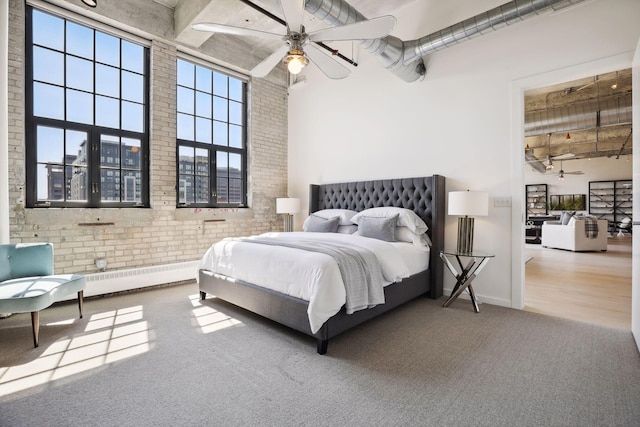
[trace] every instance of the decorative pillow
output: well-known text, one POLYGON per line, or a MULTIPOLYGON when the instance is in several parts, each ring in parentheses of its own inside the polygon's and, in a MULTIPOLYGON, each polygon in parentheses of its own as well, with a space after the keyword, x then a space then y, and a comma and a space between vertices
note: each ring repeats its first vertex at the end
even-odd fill
POLYGON ((328 219, 323 218, 315 215, 312 215, 307 218, 303 224, 303 230, 306 232, 325 232, 336 233, 340 219, 338 216, 328 219))
POLYGON ((396 207, 378 207, 376 208, 372 208, 361 211, 351 218, 352 222, 359 225, 360 218, 364 216, 371 217, 391 217, 398 214, 398 220, 397 225, 406 227, 416 233, 423 233, 427 231, 428 227, 420 217, 414 212, 408 209, 396 207))
POLYGON ((560 221, 562 225, 568 225, 568 224, 570 220, 576 213, 576 211, 563 211, 561 214, 560 221))
POLYGON ((372 217, 362 216, 359 218, 358 231, 354 234, 362 236, 390 242, 396 241, 396 225, 398 221, 398 214, 390 217, 372 217))
POLYGON ((353 234, 357 231, 358 227, 359 226, 353 225, 339 225, 337 229, 337 233, 346 234, 353 234))
POLYGON ((357 212, 352 210, 344 209, 324 209, 312 213, 312 215, 315 215, 325 219, 330 219, 334 217, 339 217, 340 220, 339 223, 340 226, 352 225, 354 224, 351 220, 353 216, 357 214, 357 212))

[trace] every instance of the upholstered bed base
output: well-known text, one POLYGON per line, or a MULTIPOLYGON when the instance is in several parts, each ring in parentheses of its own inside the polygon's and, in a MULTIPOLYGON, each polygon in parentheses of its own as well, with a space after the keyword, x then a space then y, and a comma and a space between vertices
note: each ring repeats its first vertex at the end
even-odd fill
POLYGON ((385 303, 370 309, 358 311, 348 316, 344 307, 324 324, 316 334, 311 332, 307 312, 308 302, 294 297, 221 275, 204 270, 199 270, 200 296, 203 301, 208 293, 221 299, 313 337, 317 338, 317 350, 319 354, 326 354, 329 339, 349 329, 401 305, 429 291, 429 279, 426 271, 405 279, 401 282, 391 284, 385 287, 385 303))
POLYGON ((296 330, 316 338, 318 354, 325 354, 328 347, 328 340, 351 328, 380 315, 422 295, 428 295, 432 298, 439 298, 443 292, 443 265, 438 254, 444 246, 445 178, 438 175, 428 177, 370 181, 321 185, 312 185, 310 191, 310 213, 322 209, 350 209, 360 211, 368 208, 384 206, 396 206, 414 210, 427 224, 432 242, 429 269, 404 280, 385 287, 385 303, 370 309, 358 311, 350 315, 346 314, 344 308, 326 322, 316 334, 311 332, 307 312, 308 302, 246 282, 204 270, 199 271, 200 298, 204 301, 207 293, 296 330))

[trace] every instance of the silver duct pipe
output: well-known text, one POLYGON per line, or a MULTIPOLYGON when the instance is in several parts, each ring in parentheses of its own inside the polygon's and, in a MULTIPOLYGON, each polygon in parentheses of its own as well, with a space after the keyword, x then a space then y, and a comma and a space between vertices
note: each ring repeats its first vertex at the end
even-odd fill
POLYGON ((529 112, 525 114, 525 137, 559 132, 574 131, 614 125, 632 124, 632 93, 626 94, 579 102, 555 108, 529 112))
POLYGON ((403 61, 406 64, 424 56, 492 31, 505 27, 551 10, 558 10, 579 3, 585 0, 514 0, 436 32, 416 40, 405 42, 405 55, 403 61))
MULTIPOLYGON (((388 36, 383 39, 360 41, 362 47, 377 56, 384 67, 408 83, 416 80, 425 74, 426 69, 421 57, 426 55, 475 37, 504 27, 540 14, 552 9, 558 10, 585 0, 514 0, 508 3, 416 40, 405 42, 393 36, 388 36)), ((343 25, 367 19, 344 0, 307 0, 305 6, 307 12, 333 25, 343 25)))
MULTIPOLYGON (((410 82, 414 81, 425 74, 426 70, 423 62, 421 58, 409 64, 403 64, 404 46, 404 42, 396 37, 390 36, 380 39, 359 41, 363 48, 379 58, 379 60, 385 68, 405 81, 410 82)), ((305 6, 306 11, 330 24, 335 26, 349 24, 368 19, 359 12, 344 0, 307 0, 305 6)))

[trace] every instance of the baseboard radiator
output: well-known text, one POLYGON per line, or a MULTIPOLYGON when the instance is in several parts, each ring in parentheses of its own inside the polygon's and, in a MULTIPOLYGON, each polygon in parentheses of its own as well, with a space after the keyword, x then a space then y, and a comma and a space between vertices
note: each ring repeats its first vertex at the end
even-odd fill
POLYGON ((143 267, 121 270, 117 270, 85 275, 87 286, 84 292, 85 296, 101 295, 170 283, 191 280, 195 280, 199 261, 198 261, 143 267))

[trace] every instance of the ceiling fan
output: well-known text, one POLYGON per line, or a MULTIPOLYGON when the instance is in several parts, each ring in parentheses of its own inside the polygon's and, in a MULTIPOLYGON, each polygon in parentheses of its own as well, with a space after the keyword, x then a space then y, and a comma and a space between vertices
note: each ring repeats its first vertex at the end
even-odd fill
POLYGON ((560 168, 559 172, 555 173, 554 174, 554 175, 558 175, 558 179, 560 180, 564 180, 566 174, 567 175, 582 175, 585 173, 582 171, 564 171, 563 168, 562 163, 562 159, 560 162, 560 168))
POLYGON ((311 61, 328 77, 334 79, 341 79, 347 77, 351 71, 329 56, 325 55, 313 42, 362 40, 382 38, 388 35, 394 29, 396 18, 389 15, 307 33, 303 24, 304 0, 280 0, 280 2, 287 26, 286 32, 280 33, 274 33, 214 23, 198 23, 191 25, 194 30, 243 36, 254 36, 280 40, 286 43, 251 70, 250 74, 255 77, 264 77, 281 61, 286 63, 290 73, 297 74, 311 61))
MULTIPOLYGON (((566 153, 555 156, 550 155, 551 151, 550 146, 551 133, 548 133, 548 153, 544 161, 541 162, 544 167, 547 171, 554 168, 553 161, 556 160, 564 160, 576 158, 574 153, 566 153)), ((534 157, 527 161, 527 163, 531 163, 540 162, 540 160, 534 157)), ((524 149, 527 151, 527 148, 524 149)))

